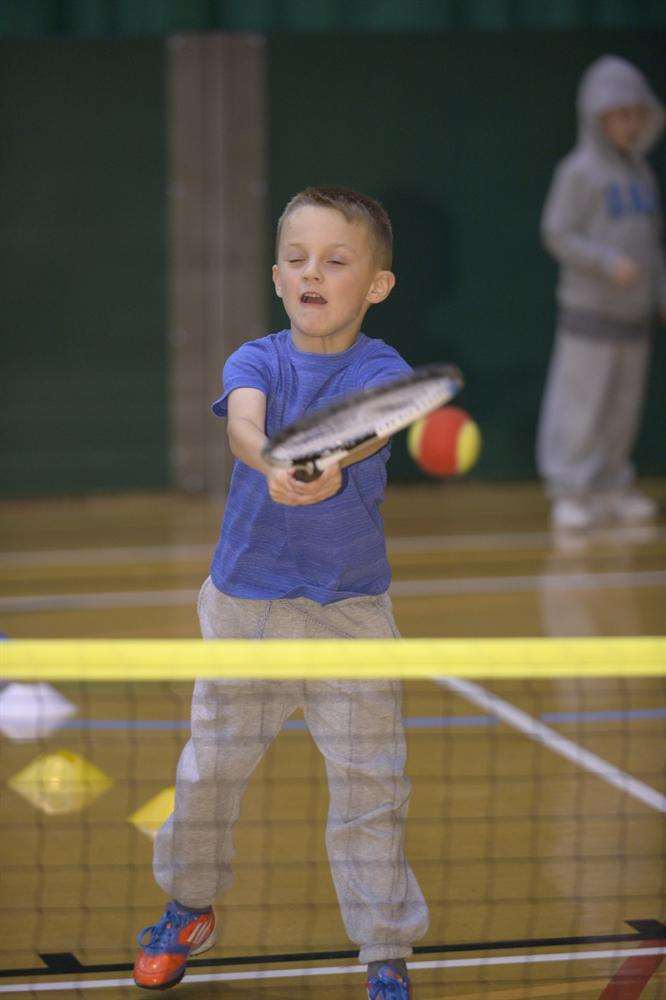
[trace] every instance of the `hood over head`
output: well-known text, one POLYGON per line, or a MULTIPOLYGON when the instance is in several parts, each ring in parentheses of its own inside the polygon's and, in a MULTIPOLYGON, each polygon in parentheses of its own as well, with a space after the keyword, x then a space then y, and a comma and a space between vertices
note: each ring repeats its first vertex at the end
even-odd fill
POLYGON ((647 110, 645 124, 636 146, 635 152, 645 153, 656 143, 664 127, 664 108, 652 91, 645 77, 633 64, 622 58, 611 55, 604 55, 591 64, 582 76, 577 93, 577 107, 579 126, 579 143, 594 141, 608 150, 611 145, 602 132, 599 115, 614 108, 632 105, 643 105, 647 110))

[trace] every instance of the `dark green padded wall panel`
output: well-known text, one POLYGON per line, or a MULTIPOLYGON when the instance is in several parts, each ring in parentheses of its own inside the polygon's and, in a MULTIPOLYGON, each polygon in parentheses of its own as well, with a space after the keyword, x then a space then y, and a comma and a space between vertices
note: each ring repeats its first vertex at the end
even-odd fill
MULTIPOLYGON (((392 341, 412 363, 456 360, 469 380, 462 401, 481 423, 486 448, 476 474, 492 478, 534 476, 533 442, 539 402, 553 333, 555 267, 539 246, 539 217, 554 165, 571 147, 575 134, 573 102, 578 76, 589 62, 607 50, 626 56, 642 66, 661 98, 666 98, 666 36, 593 31, 586 33, 454 33, 434 37, 282 36, 272 38, 270 75, 273 221, 288 198, 306 184, 348 184, 382 199, 392 216, 397 240, 396 265, 398 284, 389 301, 369 312, 367 331, 392 341)), ((666 392, 666 337, 657 340, 647 411, 638 451, 641 472, 666 474, 662 407, 666 392)), ((415 475, 400 438, 394 450, 393 472, 400 477, 415 475)), ((665 182, 666 142, 652 160, 665 182)), ((276 300, 272 319, 276 328, 285 322, 276 300)))
POLYGON ((53 35, 80 37, 134 37, 151 34, 164 35, 186 30, 299 31, 335 32, 339 30, 373 32, 400 31, 420 31, 428 33, 454 28, 509 29, 520 27, 533 28, 570 28, 599 27, 647 28, 666 25, 666 9, 661 0, 487 0, 0 0, 0 35, 38 37, 53 35))
POLYGON ((0 128, 3 148, 0 164, 3 210, 0 226, 0 262, 3 284, 3 390, 2 481, 4 490, 24 493, 163 486, 167 483, 164 206, 165 186, 163 42, 0 42, 0 128))

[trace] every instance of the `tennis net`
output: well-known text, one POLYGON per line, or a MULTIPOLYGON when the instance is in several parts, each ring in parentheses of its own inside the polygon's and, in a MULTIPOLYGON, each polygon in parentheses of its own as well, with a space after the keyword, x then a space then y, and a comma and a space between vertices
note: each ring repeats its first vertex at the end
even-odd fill
MULTIPOLYGON (((345 754, 373 752, 373 720, 389 712, 391 697, 404 718, 411 792, 405 850, 429 909, 429 926, 410 959, 417 997, 624 996, 612 984, 633 983, 643 997, 662 996, 666 929, 661 921, 666 875, 664 860, 666 673, 666 639, 631 639, 282 641, 11 641, 0 646, 0 766, 2 773, 3 910, 0 992, 75 990, 91 998, 100 990, 128 990, 136 931, 159 918, 165 898, 152 877, 153 837, 172 811, 177 763, 189 735, 192 680, 208 685, 201 713, 215 691, 227 713, 215 711, 203 743, 218 757, 239 759, 280 731, 252 774, 235 828, 235 882, 216 903, 223 934, 217 949, 191 962, 187 981, 198 984, 197 998, 229 987, 256 996, 311 996, 360 996, 355 947, 345 932, 338 894, 347 882, 332 879, 325 835, 329 806, 347 833, 328 838, 329 851, 342 869, 354 866, 381 888, 388 876, 376 853, 354 855, 353 824, 372 827, 372 795, 354 801, 354 780, 345 754), (347 727, 360 691, 365 691, 367 712, 347 727), (227 730, 231 720, 248 716, 251 726, 227 730), (341 789, 347 797, 348 814, 340 816, 341 789), (276 698, 288 707, 275 714, 276 698)), ((220 780, 207 790, 221 811, 239 788, 219 771, 220 780)), ((385 756, 400 755, 401 733, 395 727, 385 736, 385 756)), ((347 918, 366 904, 347 900, 347 918)))

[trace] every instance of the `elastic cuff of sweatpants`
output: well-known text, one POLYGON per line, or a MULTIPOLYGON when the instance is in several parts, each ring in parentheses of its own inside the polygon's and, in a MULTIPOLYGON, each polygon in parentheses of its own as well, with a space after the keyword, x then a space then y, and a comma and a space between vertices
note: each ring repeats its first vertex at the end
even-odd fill
POLYGON ((372 962, 377 962, 409 958, 413 953, 412 947, 408 945, 392 944, 373 944, 364 946, 360 949, 359 956, 359 962, 366 965, 372 962))

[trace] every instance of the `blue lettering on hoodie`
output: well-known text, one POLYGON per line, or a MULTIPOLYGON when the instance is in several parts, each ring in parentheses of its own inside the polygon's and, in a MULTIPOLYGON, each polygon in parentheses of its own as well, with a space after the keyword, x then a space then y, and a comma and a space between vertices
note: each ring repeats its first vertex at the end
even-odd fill
POLYGON ((648 186, 633 180, 625 184, 614 182, 607 186, 604 193, 607 211, 611 218, 618 219, 625 215, 636 214, 654 214, 656 210, 656 201, 648 186))

